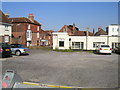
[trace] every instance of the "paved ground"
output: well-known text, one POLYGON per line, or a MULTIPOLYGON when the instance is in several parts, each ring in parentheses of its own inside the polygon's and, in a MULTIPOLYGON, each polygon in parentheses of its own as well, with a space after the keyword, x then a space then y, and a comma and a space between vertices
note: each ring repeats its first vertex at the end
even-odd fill
POLYGON ((88 87, 107 88, 105 87, 111 88, 118 87, 118 55, 114 54, 110 55, 99 55, 86 52, 59 52, 51 51, 35 50, 31 50, 29 56, 22 56, 18 57, 14 56, 10 58, 6 58, 2 60, 1 59, 2 63, 3 74, 6 69, 11 69, 16 70, 18 74, 22 77, 24 81, 31 81, 40 82, 46 84, 63 85, 67 85, 83 87, 88 87))

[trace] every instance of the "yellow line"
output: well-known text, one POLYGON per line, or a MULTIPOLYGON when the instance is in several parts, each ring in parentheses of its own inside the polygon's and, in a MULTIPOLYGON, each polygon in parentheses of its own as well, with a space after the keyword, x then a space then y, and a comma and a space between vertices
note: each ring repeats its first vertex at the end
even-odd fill
POLYGON ((49 87, 60 88, 73 88, 75 87, 64 86, 60 86, 52 85, 40 84, 27 82, 23 82, 22 84, 30 85, 41 86, 49 87))
POLYGON ((35 83, 23 82, 23 84, 32 85, 39 86, 39 84, 35 83))
POLYGON ((51 87, 62 88, 72 88, 74 87, 62 86, 58 86, 52 85, 48 85, 46 86, 51 87))

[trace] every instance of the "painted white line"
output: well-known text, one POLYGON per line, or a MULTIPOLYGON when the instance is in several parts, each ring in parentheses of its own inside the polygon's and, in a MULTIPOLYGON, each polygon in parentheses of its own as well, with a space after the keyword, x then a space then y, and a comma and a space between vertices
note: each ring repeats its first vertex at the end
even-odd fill
POLYGON ((5 61, 7 59, 3 58, 0 58, 0 61, 5 61))

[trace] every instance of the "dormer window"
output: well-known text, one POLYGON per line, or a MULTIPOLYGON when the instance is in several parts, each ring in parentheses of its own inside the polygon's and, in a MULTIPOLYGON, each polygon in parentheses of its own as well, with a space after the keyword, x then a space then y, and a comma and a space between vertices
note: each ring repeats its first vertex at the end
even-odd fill
POLYGON ((68 29, 64 28, 64 32, 67 32, 67 30, 68 29))

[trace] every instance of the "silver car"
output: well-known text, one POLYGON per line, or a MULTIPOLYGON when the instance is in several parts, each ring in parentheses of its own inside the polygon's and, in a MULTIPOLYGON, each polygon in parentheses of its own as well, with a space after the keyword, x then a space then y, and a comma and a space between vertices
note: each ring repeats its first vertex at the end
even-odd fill
POLYGON ((11 48, 12 54, 16 54, 14 55, 19 56, 22 54, 28 54, 28 48, 23 47, 23 45, 21 44, 11 44, 11 48))

